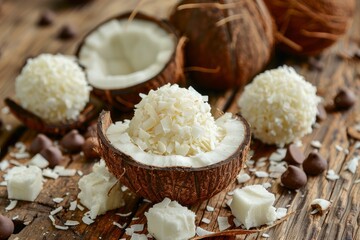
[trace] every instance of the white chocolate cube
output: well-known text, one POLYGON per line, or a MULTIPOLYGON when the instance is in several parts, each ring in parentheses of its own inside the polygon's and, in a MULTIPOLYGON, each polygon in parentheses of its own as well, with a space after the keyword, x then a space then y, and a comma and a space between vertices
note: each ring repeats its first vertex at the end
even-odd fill
POLYGON ((81 191, 78 196, 80 202, 90 210, 90 216, 93 220, 98 215, 106 213, 106 211, 118 208, 124 205, 123 194, 121 190, 121 186, 116 177, 111 174, 108 170, 103 159, 98 163, 94 164, 93 168, 93 172, 81 178, 78 183, 79 187, 81 191))
POLYGON ((245 227, 247 229, 260 226, 264 224, 270 224, 276 220, 276 209, 272 206, 275 200, 275 196, 271 193, 266 190, 262 185, 250 185, 252 186, 247 186, 241 189, 236 189, 234 192, 233 199, 230 206, 232 213, 245 227))
POLYGON ((175 201, 171 201, 169 198, 165 198, 162 202, 156 204, 145 213, 147 219, 148 229, 149 233, 158 240, 164 240, 168 239, 177 240, 189 239, 195 235, 195 213, 184 207, 175 201))
POLYGON ((43 183, 42 171, 39 167, 35 166, 28 166, 30 167, 22 166, 18 166, 12 168, 8 173, 6 178, 7 180, 7 184, 8 198, 13 199, 29 201, 34 201, 42 189, 43 183))

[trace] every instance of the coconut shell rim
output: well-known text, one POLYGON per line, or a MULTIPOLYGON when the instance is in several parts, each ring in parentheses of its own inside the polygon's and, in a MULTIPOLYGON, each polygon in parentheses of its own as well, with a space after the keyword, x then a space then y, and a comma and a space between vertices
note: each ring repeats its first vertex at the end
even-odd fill
MULTIPOLYGON (((171 35, 171 33, 174 37, 174 47, 173 52, 171 56, 167 62, 159 72, 155 75, 144 81, 129 87, 122 88, 106 89, 97 88, 89 83, 95 90, 113 93, 120 93, 129 91, 135 89, 144 84, 153 81, 159 77, 169 65, 170 63, 175 62, 176 58, 179 56, 177 52, 178 47, 181 43, 180 39, 182 38, 178 33, 176 29, 167 21, 159 19, 141 12, 137 12, 134 19, 138 19, 152 22, 159 26, 162 29, 171 35)), ((84 36, 76 48, 75 55, 79 61, 79 63, 85 71, 86 76, 87 74, 86 70, 88 68, 84 66, 80 63, 80 51, 85 42, 85 40, 88 36, 94 32, 101 26, 106 23, 116 19, 117 20, 122 20, 126 18, 129 18, 132 12, 126 12, 121 14, 113 16, 101 22, 97 25, 84 36)))
POLYGON ((28 128, 45 134, 56 135, 64 135, 69 131, 73 129, 80 129, 86 126, 88 122, 94 119, 102 109, 102 103, 95 97, 90 96, 89 101, 81 112, 76 120, 67 121, 62 123, 48 123, 41 118, 37 115, 24 108, 15 101, 8 97, 4 99, 5 104, 9 107, 11 113, 22 123, 28 128), (86 109, 91 108, 90 111, 86 109))
MULTIPOLYGON (((236 159, 237 153, 242 152, 250 145, 251 139, 251 132, 249 124, 244 117, 239 114, 235 114, 235 119, 241 121, 245 129, 244 139, 236 150, 230 156, 225 159, 213 164, 194 168, 195 167, 176 166, 166 167, 162 167, 144 164, 137 161, 130 156, 122 152, 111 144, 109 140, 104 133, 102 127, 107 124, 104 121, 105 118, 108 118, 110 124, 106 128, 107 130, 111 123, 113 123, 110 115, 110 111, 105 111, 103 110, 100 114, 98 119, 97 128, 97 132, 100 142, 106 146, 106 148, 111 149, 116 156, 119 161, 124 161, 128 164, 135 167, 139 167, 148 170, 169 171, 192 172, 199 172, 214 169, 226 164, 236 159)), ((103 151, 103 149, 100 150, 103 151)))

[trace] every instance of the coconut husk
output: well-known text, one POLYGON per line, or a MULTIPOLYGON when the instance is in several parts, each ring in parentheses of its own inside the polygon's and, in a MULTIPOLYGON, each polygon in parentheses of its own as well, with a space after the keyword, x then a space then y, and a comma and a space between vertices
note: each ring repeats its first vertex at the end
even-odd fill
POLYGON ((244 0, 182 0, 176 7, 170 17, 170 22, 185 36, 189 39, 185 47, 186 67, 192 70, 188 72, 193 84, 205 89, 220 90, 242 87, 266 66, 271 56, 274 43, 273 29, 273 25, 271 17, 265 5, 262 1, 244 0), (214 71, 208 71, 196 70, 196 68, 209 69, 214 71))
POLYGON ((146 165, 136 161, 131 157, 125 154, 112 146, 106 135, 106 131, 112 122, 109 112, 103 111, 100 115, 98 123, 98 137, 100 144, 102 158, 105 160, 110 172, 111 172, 118 178, 120 182, 139 195, 154 202, 160 202, 166 197, 175 200, 184 205, 188 205, 208 199, 221 191, 234 181, 237 175, 242 168, 249 150, 250 140, 250 128, 247 122, 240 116, 236 118, 243 123, 245 127, 245 137, 243 142, 232 156, 225 160, 215 164, 199 168, 179 167, 159 167, 146 165))
POLYGON ((102 108, 102 105, 100 101, 93 97, 91 97, 89 102, 84 109, 80 114, 77 120, 64 122, 55 124, 53 123, 48 123, 42 119, 42 118, 27 110, 14 101, 9 98, 5 98, 5 103, 9 108, 12 114, 26 126, 30 129, 43 133, 51 135, 63 135, 73 129, 77 129, 79 130, 86 129, 88 123, 92 120, 97 117, 102 108))
POLYGON ((101 99, 106 102, 108 106, 113 107, 121 111, 129 111, 133 110, 135 104, 137 104, 141 99, 139 95, 140 93, 147 94, 150 90, 158 88, 168 83, 173 84, 177 84, 181 86, 186 86, 185 78, 183 70, 184 61, 183 52, 183 48, 187 39, 178 36, 176 33, 174 28, 165 21, 162 21, 142 13, 137 13, 133 17, 132 11, 109 19, 100 24, 86 35, 79 45, 76 52, 76 56, 78 56, 86 38, 89 35, 106 22, 116 19, 120 20, 127 19, 130 21, 133 19, 138 19, 153 22, 171 35, 175 37, 175 49, 169 61, 157 75, 141 83, 131 87, 119 89, 105 90, 93 87, 93 93, 101 99))

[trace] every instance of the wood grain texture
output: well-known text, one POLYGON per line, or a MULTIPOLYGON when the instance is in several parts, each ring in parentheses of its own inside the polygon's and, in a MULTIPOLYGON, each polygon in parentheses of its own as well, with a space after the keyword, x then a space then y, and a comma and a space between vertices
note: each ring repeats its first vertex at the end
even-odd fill
MULTIPOLYGON (((340 180, 328 181, 323 174, 317 177, 310 177, 306 186, 298 191, 289 191, 280 186, 279 179, 255 178, 251 172, 252 179, 245 185, 268 182, 272 182, 272 186, 269 190, 276 194, 276 207, 284 207, 289 205, 289 212, 296 212, 286 221, 266 232, 270 235, 270 239, 290 239, 294 240, 313 239, 360 239, 360 183, 354 184, 360 177, 360 169, 354 175, 345 170, 346 162, 360 153, 355 147, 356 142, 347 135, 346 128, 360 122, 360 101, 358 98, 355 106, 345 112, 329 112, 327 117, 313 132, 302 139, 303 144, 302 148, 306 156, 313 148, 309 145, 312 140, 318 140, 323 143, 320 152, 329 162, 329 168, 340 174, 340 180), (310 203, 315 198, 323 198, 333 201, 330 210, 322 216, 310 214, 310 203), (349 150, 349 154, 335 149, 337 145, 349 150)), ((61 0, 48 1, 44 0, 23 1, 19 0, 4 0, 0 6, 0 98, 14 97, 14 79, 28 56, 35 56, 43 52, 73 54, 82 37, 96 25, 110 17, 132 9, 137 5, 137 1, 117 0, 95 0, 89 4, 72 6, 61 0), (47 8, 55 11, 57 17, 53 26, 39 28, 36 23, 41 12, 47 8), (65 23, 72 23, 79 33, 75 39, 63 41, 56 38, 59 30, 65 23)), ((55 180, 48 179, 44 184, 43 190, 33 203, 20 201, 14 210, 6 212, 5 208, 9 203, 7 196, 6 187, 0 187, 0 213, 10 217, 18 216, 20 231, 12 235, 9 239, 105 239, 131 238, 125 234, 125 229, 118 228, 113 222, 129 225, 147 222, 144 213, 153 205, 127 190, 124 207, 111 211, 97 218, 92 225, 88 226, 83 223, 66 231, 58 230, 53 227, 48 217, 51 210, 58 206, 62 206, 67 209, 71 201, 75 200, 78 193, 77 183, 80 176, 62 177, 55 180), (51 200, 55 197, 64 197, 64 201, 58 205, 51 200), (114 213, 131 213, 128 217, 122 217, 114 213), (20 223, 29 222, 27 226, 20 223)), ((323 68, 314 68, 308 59, 286 56, 276 52, 269 68, 285 64, 291 65, 310 82, 318 87, 318 92, 324 99, 324 103, 330 103, 339 88, 345 86, 350 88, 360 96, 360 58, 348 56, 354 47, 360 47, 360 5, 357 1, 356 14, 352 25, 347 34, 335 45, 321 54, 316 60, 323 64, 323 68)), ((230 211, 226 206, 226 201, 232 197, 227 192, 244 185, 233 183, 225 190, 206 201, 190 206, 196 214, 196 224, 209 231, 218 231, 217 216, 230 216, 229 222, 233 225, 230 211), (211 220, 208 225, 200 221, 205 217, 211 220), (208 205, 215 208, 214 212, 205 211, 208 205)), ((12 159, 10 153, 16 151, 12 147, 17 140, 23 142, 28 146, 37 134, 33 131, 27 129, 11 115, 0 113, 6 126, 11 126, 11 130, 1 129, 0 135, 1 159, 12 159)), ((242 91, 231 90, 221 93, 208 93, 214 112, 229 111, 235 113, 239 111, 236 102, 242 91)), ((177 1, 160 1, 150 0, 142 2, 140 9, 149 14, 160 17, 165 17, 170 13, 170 9, 177 1)), ((85 174, 89 173, 94 162, 85 160, 81 154, 66 155, 62 164, 68 168, 79 169, 85 174)), ((267 146, 254 139, 251 145, 256 160, 264 156, 269 156, 277 147, 267 146)), ((69 219, 80 221, 85 211, 77 210, 73 212, 67 210, 56 214, 56 220, 60 225, 69 219)), ((237 239, 263 239, 260 233, 237 237, 237 239)), ((0 172, 0 181, 3 181, 3 172, 0 172)), ((1 100, 0 109, 5 105, 1 100)), ((267 166, 257 169, 267 170, 267 166)), ((118 114, 123 118, 129 116, 118 114)))

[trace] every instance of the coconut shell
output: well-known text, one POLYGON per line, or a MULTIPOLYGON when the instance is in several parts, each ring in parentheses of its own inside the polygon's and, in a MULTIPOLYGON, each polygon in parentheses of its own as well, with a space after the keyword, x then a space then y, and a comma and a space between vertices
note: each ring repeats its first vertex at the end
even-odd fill
POLYGON ((289 53, 301 55, 316 55, 336 42, 346 31, 349 26, 355 11, 355 0, 268 0, 264 0, 276 23, 277 27, 276 37, 278 48, 289 53))
POLYGON ((194 84, 202 88, 216 90, 222 90, 231 88, 242 87, 266 66, 271 56, 274 43, 273 26, 271 17, 265 5, 262 1, 244 0, 210 0, 205 1, 199 0, 183 0, 177 6, 170 17, 170 22, 185 36, 189 39, 185 47, 186 67, 188 67, 190 77, 194 84), (190 3, 195 3, 199 5, 189 9, 178 8, 190 3), (202 68, 214 71, 192 70, 190 70, 193 68, 202 68), (216 6, 208 6, 209 3, 219 4, 216 6), (224 9, 220 9, 219 5, 226 6, 224 9), (227 19, 229 21, 220 22, 227 19))
POLYGON ((215 164, 199 168, 179 167, 159 167, 146 165, 136 161, 131 157, 112 146, 105 133, 112 122, 109 112, 103 111, 100 115, 98 123, 98 137, 100 144, 101 154, 111 172, 118 178, 120 182, 139 195, 154 202, 160 202, 166 197, 175 200, 184 205, 188 205, 208 199, 223 190, 231 183, 232 183, 242 168, 249 150, 250 140, 250 127, 244 118, 238 115, 237 119, 243 123, 245 127, 245 135, 244 140, 237 150, 227 159, 215 164))
MULTIPOLYGON (((181 86, 185 86, 185 78, 183 70, 184 60, 183 53, 183 49, 185 42, 185 38, 180 38, 176 33, 174 28, 165 21, 162 21, 150 16, 138 12, 134 18, 152 22, 154 23, 171 35, 175 37, 175 49, 169 61, 157 75, 141 83, 131 87, 119 89, 108 90, 104 90, 94 87, 92 91, 95 95, 99 97, 110 106, 122 111, 129 111, 133 110, 135 104, 137 104, 141 99, 139 95, 141 93, 147 94, 150 90, 158 88, 168 83, 177 84, 181 86)), ((79 45, 75 55, 79 58, 80 51, 85 41, 86 37, 96 30, 98 28, 105 23, 115 19, 121 20, 130 18, 131 12, 130 12, 114 17, 113 17, 100 24, 86 35, 79 45)))
POLYGON ((96 117, 97 117, 102 108, 101 102, 95 98, 91 97, 89 102, 84 109, 80 114, 77 120, 73 121, 69 121, 62 123, 57 124, 49 123, 45 121, 40 117, 25 109, 17 103, 9 98, 5 98, 5 103, 9 108, 12 114, 26 126, 29 128, 42 133, 52 135, 63 135, 73 129, 77 129, 80 130, 86 127, 89 122, 96 117))

